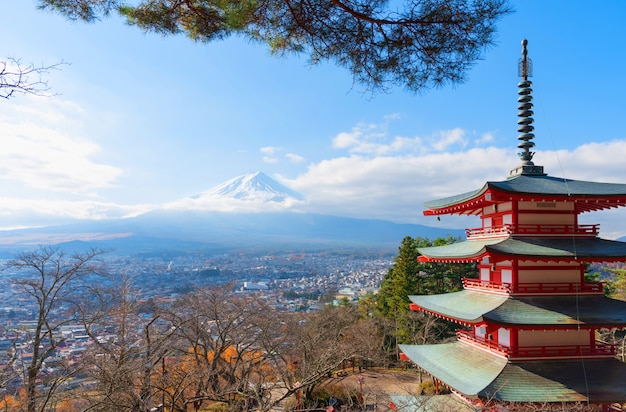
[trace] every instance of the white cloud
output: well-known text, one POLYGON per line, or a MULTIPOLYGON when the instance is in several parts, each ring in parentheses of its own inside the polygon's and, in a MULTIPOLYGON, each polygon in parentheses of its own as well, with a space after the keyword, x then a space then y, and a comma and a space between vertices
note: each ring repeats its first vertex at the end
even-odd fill
POLYGON ((276 152, 280 150, 280 148, 273 146, 267 146, 259 149, 260 152, 267 155, 273 156, 276 152))
POLYGON ((144 204, 138 205, 123 205, 110 202, 102 202, 87 200, 74 200, 45 198, 33 199, 6 197, 0 197, 0 219, 2 223, 0 230, 24 227, 55 225, 83 219, 88 220, 114 219, 135 216, 158 207, 155 205, 144 204))
POLYGON ((380 156, 407 153, 418 153, 441 152, 448 150, 459 150, 465 148, 468 144, 467 132, 457 127, 456 129, 439 131, 429 136, 417 136, 413 137, 399 136, 391 136, 388 131, 390 121, 396 119, 398 116, 387 116, 384 123, 359 124, 353 127, 351 131, 337 133, 332 142, 333 148, 340 149, 346 149, 350 154, 380 156))
POLYGON ((478 146, 493 142, 494 140, 494 133, 492 132, 488 132, 484 133, 476 139, 475 139, 474 143, 477 147, 478 146))
POLYGON ((304 202, 291 198, 279 202, 275 201, 250 200, 246 199, 224 198, 213 196, 208 196, 197 198, 185 198, 162 205, 162 209, 169 210, 211 211, 230 212, 248 212, 252 213, 259 212, 275 212, 284 211, 288 209, 295 209, 304 202))
POLYGON ((267 146, 259 149, 260 152, 264 154, 263 158, 262 158, 265 163, 271 164, 278 163, 278 158, 274 156, 281 150, 279 147, 271 146, 267 146))
POLYGON ((294 164, 297 164, 305 162, 306 160, 304 157, 294 153, 288 153, 285 155, 290 162, 294 164))
POLYGON ((80 118, 81 110, 72 103, 55 98, 41 100, 27 99, 29 104, 11 106, 7 114, 0 117, 0 127, 3 131, 3 148, 0 152, 0 179, 36 189, 57 192, 91 194, 97 189, 112 186, 122 172, 118 167, 96 162, 92 159, 100 153, 100 146, 80 135, 80 124, 78 120, 69 120, 80 118))
POLYGON ((474 149, 466 152, 419 154, 399 156, 388 156, 368 157, 355 155, 326 160, 310 166, 307 172, 294 179, 284 181, 291 187, 304 194, 309 201, 307 208, 324 213, 336 213, 358 217, 374 217, 402 221, 424 221, 421 215, 422 203, 427 200, 465 192, 482 186, 486 180, 506 177, 508 170, 517 163, 514 155, 502 149, 494 148, 474 149))
POLYGON ((456 145, 462 147, 466 147, 467 143, 465 136, 465 131, 459 128, 456 128, 451 130, 441 131, 436 134, 433 139, 432 147, 437 151, 443 151, 448 149, 456 145))
MULTIPOLYGON (((310 211, 357 217, 378 218, 401 222, 410 222, 447 227, 473 227, 480 224, 477 217, 443 217, 441 223, 423 215, 423 202, 479 189, 489 180, 506 180, 510 169, 520 164, 514 150, 490 147, 460 151, 422 154, 416 153, 394 156, 383 156, 371 157, 354 155, 325 160, 309 167, 307 171, 294 179, 282 181, 287 185, 304 194, 309 201, 306 207, 310 211)), ((626 141, 620 140, 611 142, 586 144, 570 152, 543 151, 535 155, 535 164, 544 166, 548 175, 592 181, 626 182, 626 169, 621 159, 626 158, 626 141), (563 173, 560 164, 568 164, 563 173)), ((604 226, 603 236, 613 238, 626 235, 626 220, 621 219, 604 226)), ((591 216, 592 222, 603 216, 599 213, 591 216)), ((617 215, 626 216, 626 211, 619 210, 617 215)), ((584 213, 583 218, 588 219, 588 215, 584 213)))

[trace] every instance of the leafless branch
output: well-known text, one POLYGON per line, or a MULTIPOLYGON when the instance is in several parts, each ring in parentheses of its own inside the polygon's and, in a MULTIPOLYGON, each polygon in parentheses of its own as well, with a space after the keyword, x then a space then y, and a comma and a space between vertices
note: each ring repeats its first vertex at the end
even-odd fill
POLYGON ((4 61, 0 61, 0 98, 8 99, 18 94, 23 94, 41 96, 48 96, 52 95, 45 75, 49 74, 52 70, 58 70, 63 65, 68 64, 63 61, 50 65, 45 65, 35 66, 34 64, 24 65, 19 59, 13 58, 9 58, 4 61))

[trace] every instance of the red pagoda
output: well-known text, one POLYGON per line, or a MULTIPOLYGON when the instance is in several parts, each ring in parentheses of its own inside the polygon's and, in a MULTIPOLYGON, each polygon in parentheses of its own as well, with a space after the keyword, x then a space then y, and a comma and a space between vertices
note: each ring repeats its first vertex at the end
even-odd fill
POLYGON ((626 243, 602 239, 599 235, 599 225, 579 224, 579 215, 585 212, 597 211, 626 205, 626 184, 599 183, 547 176, 542 167, 533 163, 533 128, 531 65, 527 55, 527 41, 524 39, 520 67, 518 128, 521 165, 512 170, 506 180, 487 183, 478 190, 426 203, 424 214, 431 216, 451 214, 480 216, 482 227, 467 230, 467 240, 455 244, 419 249, 421 262, 477 262, 478 278, 464 279, 463 291, 436 295, 410 296, 411 308, 462 325, 454 342, 430 345, 401 345, 402 358, 409 359, 471 405, 540 405, 541 409, 562 408, 563 403, 580 403, 588 410, 611 410, 626 402, 626 364, 616 359, 616 346, 598 342, 595 336, 600 329, 626 329, 626 302, 604 297, 603 284, 584 280, 586 267, 591 262, 626 262, 626 243))

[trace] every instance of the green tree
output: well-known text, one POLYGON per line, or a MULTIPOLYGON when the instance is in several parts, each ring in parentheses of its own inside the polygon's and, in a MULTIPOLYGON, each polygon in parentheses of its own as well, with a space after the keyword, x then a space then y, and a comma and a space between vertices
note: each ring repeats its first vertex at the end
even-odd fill
POLYGON ((355 80, 371 91, 385 90, 391 84, 403 86, 414 92, 427 88, 463 81, 467 71, 489 45, 493 44, 497 20, 512 10, 505 0, 408 0, 403 8, 387 0, 125 0, 39 0, 39 8, 58 11, 71 19, 93 21, 115 12, 124 16, 129 24, 137 26, 146 31, 165 35, 184 34, 195 41, 204 42, 223 39, 234 34, 266 44, 274 54, 305 53, 312 64, 330 61, 350 70, 355 80))
POLYGON ((390 353, 397 353, 397 342, 409 342, 414 334, 414 328, 415 322, 411 322, 411 314, 409 308, 410 301, 409 296, 417 293, 418 285, 418 274, 420 265, 417 259, 419 255, 418 248, 432 245, 431 240, 424 238, 407 236, 402 241, 398 250, 398 254, 394 259, 394 263, 383 279, 377 299, 376 313, 384 318, 392 319, 395 324, 392 335, 387 335, 386 346, 390 353))
POLYGON ((613 268, 607 270, 612 274, 612 278, 604 285, 608 292, 608 296, 617 299, 622 300, 626 300, 626 269, 611 269, 613 268))
POLYGON ((418 261, 420 248, 445 245, 457 242, 458 238, 450 237, 438 238, 433 241, 425 238, 407 236, 403 239, 393 265, 383 279, 376 303, 376 313, 380 316, 393 319, 395 323, 395 336, 388 336, 388 342, 389 348, 395 348, 397 342, 407 343, 416 342, 424 343, 437 340, 445 337, 449 328, 441 328, 439 322, 435 322, 423 313, 412 313, 409 308, 410 302, 409 296, 414 295, 443 293, 462 289, 462 278, 476 275, 475 264, 422 263, 418 261))
POLYGON ((417 249, 421 246, 428 246, 432 243, 427 239, 418 237, 414 238, 407 236, 402 241, 398 250, 398 254, 394 259, 394 264, 383 278, 377 300, 377 309, 379 314, 385 317, 390 317, 397 316, 408 312, 410 301, 408 297, 410 295, 416 294, 418 285, 417 278, 419 267, 418 259, 419 253, 417 249))

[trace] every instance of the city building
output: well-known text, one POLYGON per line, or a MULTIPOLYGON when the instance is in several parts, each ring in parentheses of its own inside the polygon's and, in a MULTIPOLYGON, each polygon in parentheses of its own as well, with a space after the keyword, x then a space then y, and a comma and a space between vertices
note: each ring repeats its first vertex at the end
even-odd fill
POLYGON ((467 240, 453 244, 419 249, 421 262, 477 262, 477 278, 465 279, 463 291, 434 295, 410 296, 411 308, 461 325, 455 342, 429 345, 401 345, 402 358, 413 362, 433 377, 438 385, 444 385, 473 407, 481 407, 529 404, 543 410, 563 408, 563 403, 581 404, 588 410, 608 410, 626 402, 626 364, 616 359, 616 346, 596 341, 598 330, 626 329, 626 302, 605 297, 602 283, 585 281, 586 266, 593 262, 626 262, 626 243, 602 239, 599 235, 599 225, 578 223, 582 213, 626 206, 626 184, 598 183, 550 176, 533 163, 533 125, 531 67, 524 39, 520 67, 518 129, 521 164, 513 169, 506 180, 488 182, 478 190, 426 203, 425 215, 437 216, 450 214, 480 216, 481 228, 467 230, 467 240))

